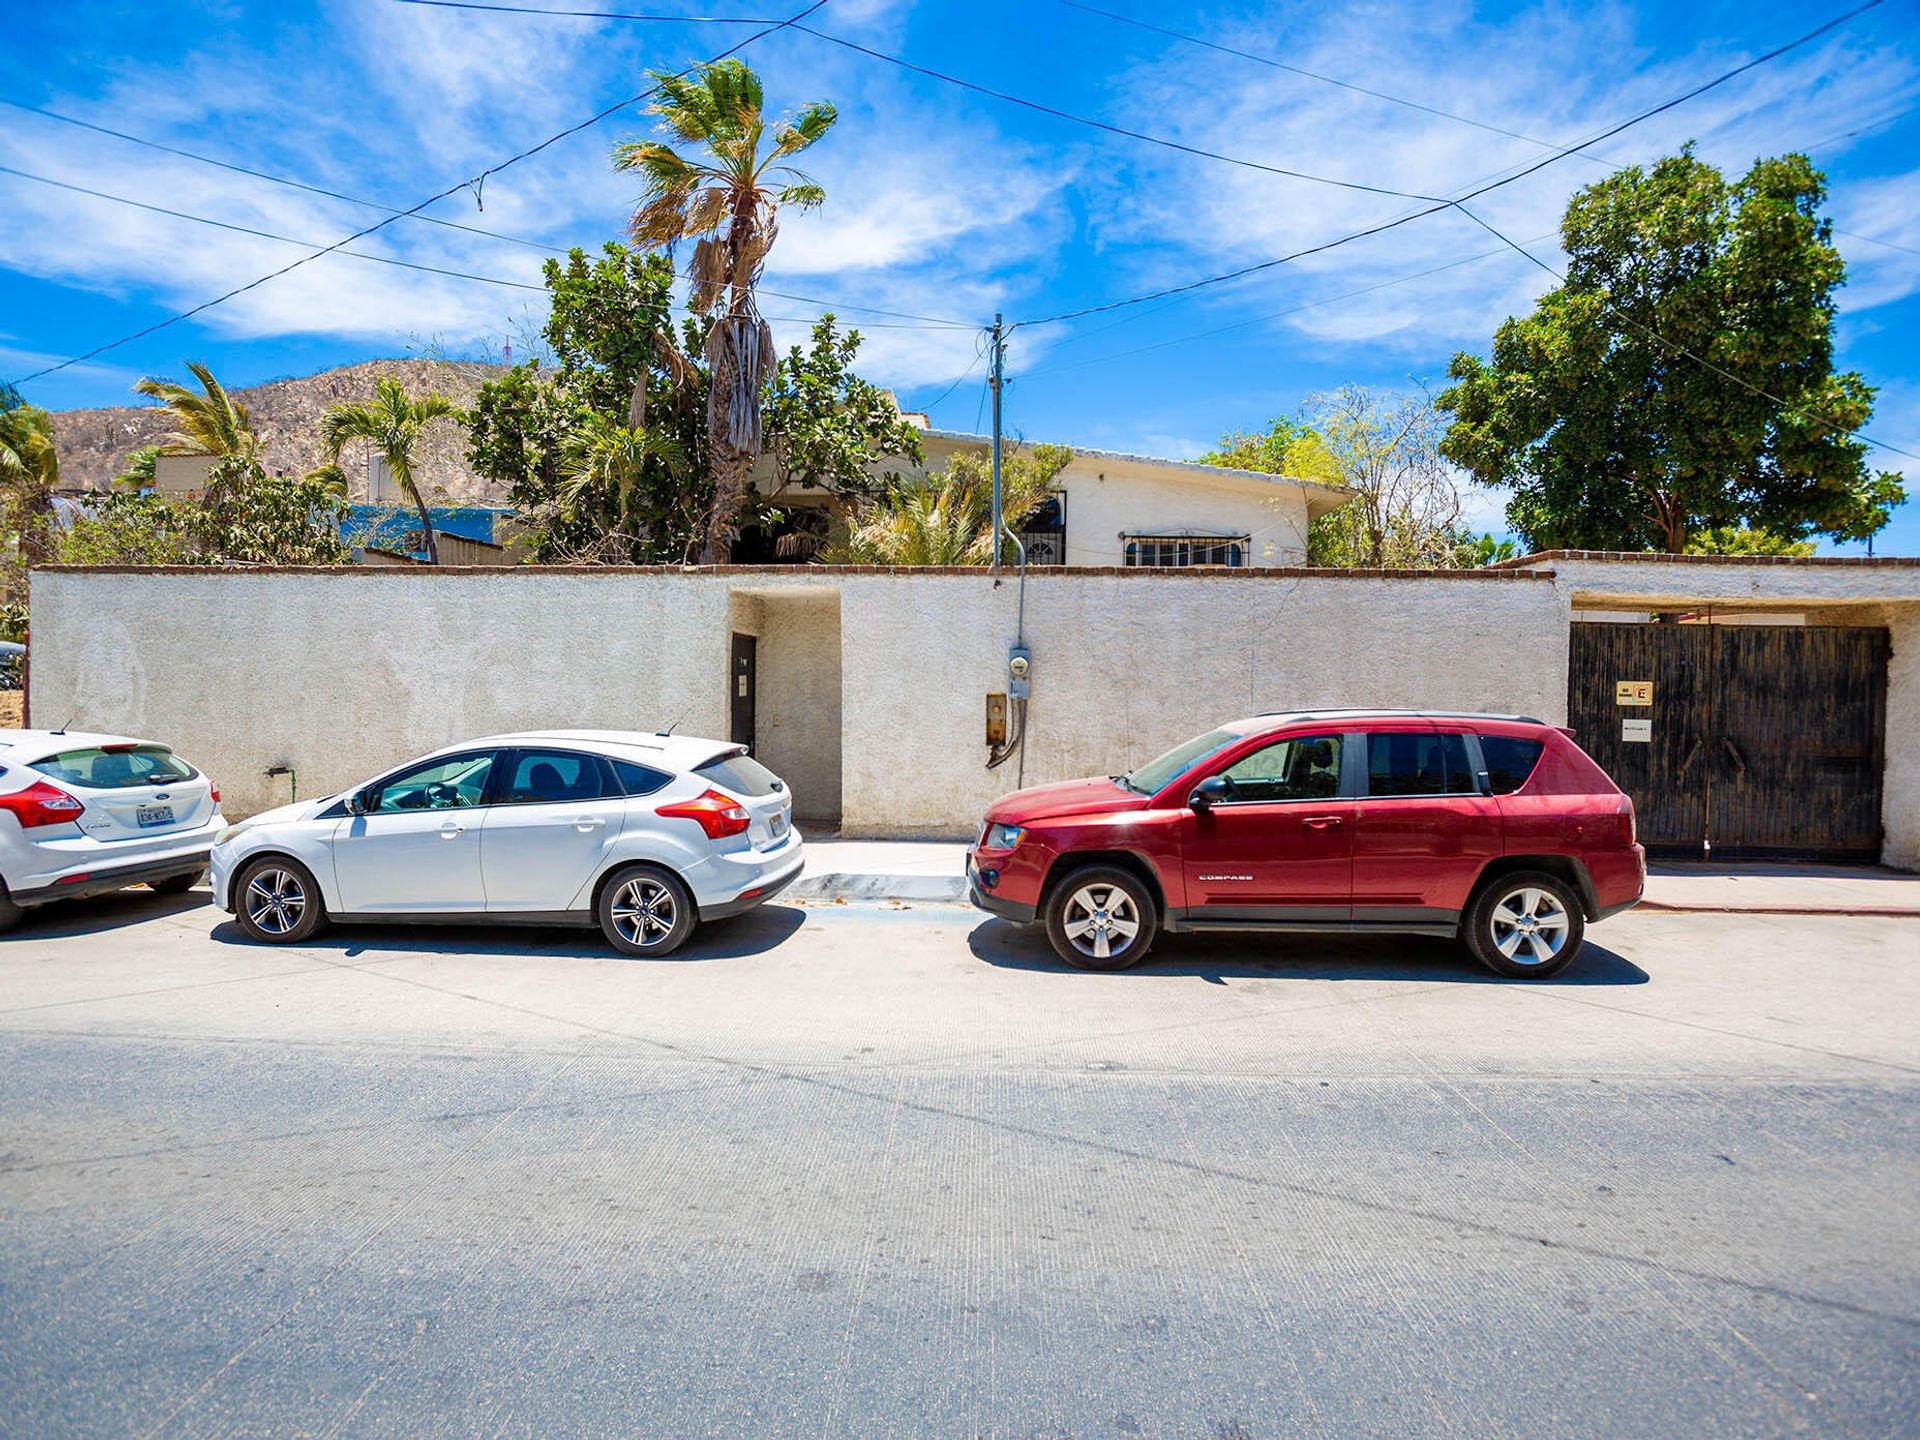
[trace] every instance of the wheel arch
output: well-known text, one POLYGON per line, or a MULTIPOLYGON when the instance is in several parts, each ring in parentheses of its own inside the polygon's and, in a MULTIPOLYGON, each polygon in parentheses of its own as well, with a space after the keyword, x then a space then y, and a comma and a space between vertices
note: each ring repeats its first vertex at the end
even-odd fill
POLYGON ((1092 866, 1110 865, 1125 869, 1134 874, 1145 884, 1156 905, 1156 922, 1161 925, 1166 923, 1167 903, 1165 889, 1153 863, 1141 852, 1125 849, 1068 850, 1056 856, 1047 871, 1041 887, 1036 914, 1043 917, 1056 889, 1075 872, 1092 866))
MULTIPOLYGON (((269 844, 248 852, 237 860, 228 872, 229 891, 247 871, 263 860, 276 860, 297 865, 312 878, 318 890, 322 907, 329 915, 339 913, 336 898, 328 893, 329 876, 324 876, 313 860, 284 845, 269 844)), ((237 894, 215 896, 216 905, 223 910, 236 910, 238 903, 237 894)))
POLYGON ((698 897, 692 884, 679 866, 654 854, 637 854, 631 853, 606 860, 586 889, 588 913, 597 919, 602 896, 607 886, 620 871, 635 865, 645 865, 667 872, 684 887, 698 911, 698 897))
POLYGON ((1463 918, 1486 888, 1509 875, 1531 871, 1548 873, 1569 885, 1579 900, 1586 920, 1594 920, 1599 909, 1595 885, 1585 864, 1576 857, 1561 854, 1546 853, 1501 856, 1489 861, 1477 877, 1462 912, 1463 918))

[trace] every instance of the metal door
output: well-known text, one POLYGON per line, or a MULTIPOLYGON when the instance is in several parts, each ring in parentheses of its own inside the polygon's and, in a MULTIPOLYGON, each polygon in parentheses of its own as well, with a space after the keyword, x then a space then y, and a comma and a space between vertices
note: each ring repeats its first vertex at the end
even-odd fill
POLYGON ((1879 859, 1887 632, 1870 628, 1785 627, 1584 623, 1571 627, 1568 716, 1580 743, 1634 799, 1641 839, 1651 853, 1678 857, 1879 859), (1650 685, 1649 704, 1622 686, 1650 685))
POLYGON ((731 637, 730 706, 730 738, 733 743, 752 748, 754 743, 757 682, 756 664, 757 638, 751 635, 735 633, 731 637))

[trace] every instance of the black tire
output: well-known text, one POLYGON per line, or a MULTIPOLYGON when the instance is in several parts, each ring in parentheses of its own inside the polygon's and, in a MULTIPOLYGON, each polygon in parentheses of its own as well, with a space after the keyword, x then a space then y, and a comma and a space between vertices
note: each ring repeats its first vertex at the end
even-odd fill
POLYGON ((1579 897, 1565 881, 1543 871, 1509 873, 1483 885, 1470 904, 1463 922, 1463 939, 1473 955, 1496 974, 1513 979, 1545 979, 1562 972, 1573 960, 1583 944, 1585 920, 1579 897), (1546 921, 1537 925, 1509 923, 1508 916, 1524 921, 1546 921), (1545 954, 1557 932, 1560 937, 1558 947, 1545 954))
POLYGON ((200 871, 171 877, 150 883, 149 888, 158 894, 173 895, 186 893, 205 878, 205 871, 200 871))
POLYGON ((624 954, 656 959, 674 952, 687 940, 698 924, 697 908, 690 892, 678 876, 660 866, 642 863, 625 866, 611 875, 603 885, 595 908, 600 928, 608 942, 624 954))
POLYGON ((1054 884, 1047 899, 1044 918, 1048 939, 1064 961, 1079 968, 1100 971, 1116 971, 1128 968, 1145 958, 1157 933, 1157 905, 1151 890, 1133 871, 1113 865, 1090 865, 1067 873, 1054 884), (1130 936, 1124 933, 1129 923, 1135 928, 1130 936))
POLYGON ((3 881, 0 883, 0 931, 6 931, 17 925, 24 916, 25 909, 13 903, 3 881))
POLYGON ((322 895, 312 873, 297 861, 281 856, 264 856, 245 865, 233 880, 234 913, 242 930, 256 942, 270 944, 294 944, 308 939, 328 923, 322 895))

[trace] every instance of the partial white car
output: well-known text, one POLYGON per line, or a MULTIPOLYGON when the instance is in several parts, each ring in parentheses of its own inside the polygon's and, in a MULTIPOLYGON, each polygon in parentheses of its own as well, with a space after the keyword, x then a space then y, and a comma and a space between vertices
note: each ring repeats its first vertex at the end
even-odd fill
POLYGON ((785 784, 736 744, 688 737, 606 731, 555 730, 486 737, 435 751, 342 794, 280 807, 223 829, 212 850, 214 897, 252 939, 268 943, 301 942, 328 921, 515 923, 596 926, 624 953, 660 957, 682 945, 698 923, 740 913, 762 903, 797 878, 803 866, 802 839, 792 825, 792 797, 785 784))
POLYGON ((165 893, 185 892, 206 873, 214 837, 224 826, 218 789, 210 779, 160 743, 117 735, 41 730, 0 730, 0 930, 16 924, 26 909, 58 900, 79 898, 143 884, 165 893))

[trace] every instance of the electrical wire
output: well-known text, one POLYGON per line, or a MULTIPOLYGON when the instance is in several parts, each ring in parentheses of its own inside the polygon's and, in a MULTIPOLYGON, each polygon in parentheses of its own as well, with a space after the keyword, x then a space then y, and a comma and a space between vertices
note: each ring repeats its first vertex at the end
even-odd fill
MULTIPOLYGON (((493 165, 476 176, 453 184, 402 212, 394 214, 349 235, 319 251, 299 259, 204 302, 76 356, 68 358, 10 382, 16 388, 155 333, 230 300, 418 212, 460 191, 481 184, 489 175, 525 160, 573 134, 591 127, 648 97, 658 86, 652 86, 493 165)), ((712 64, 821 9, 829 0, 814 0, 790 19, 755 32, 704 63, 712 64)), ((697 67, 689 66, 681 74, 689 73, 697 67)))
POLYGON ((985 342, 988 332, 982 329, 976 341, 976 350, 973 359, 963 371, 943 390, 939 396, 926 407, 926 411, 929 415, 957 389, 972 373, 985 356, 985 342))
MULTIPOLYGON (((1430 202, 1438 197, 1303 171, 1224 154, 1071 112, 1045 103, 995 89, 793 21, 786 28, 934 80, 1071 123, 1198 157, 1283 177, 1350 190, 1430 202)), ((659 17, 615 11, 591 11, 484 3, 480 0, 395 0, 395 3, 444 5, 465 10, 594 19, 650 19, 659 17)))
POLYGON ((1034 319, 1015 322, 1014 328, 1050 324, 1137 305, 1235 280, 1317 255, 1459 206, 1464 202, 1527 177, 1581 149, 1602 142, 1798 48, 1885 2, 1867 1, 1788 42, 1582 141, 1548 155, 1504 177, 1479 186, 1464 194, 1288 254, 1137 296, 1084 307, 1034 319))

